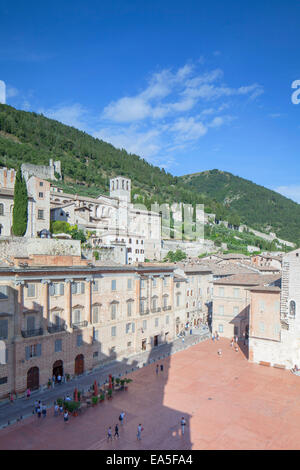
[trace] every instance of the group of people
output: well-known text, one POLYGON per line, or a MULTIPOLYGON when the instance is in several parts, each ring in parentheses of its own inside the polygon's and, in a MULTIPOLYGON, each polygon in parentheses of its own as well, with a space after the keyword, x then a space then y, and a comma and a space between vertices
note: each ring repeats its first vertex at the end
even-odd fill
POLYGON ((161 372, 163 372, 164 368, 163 364, 160 365, 160 368, 159 366, 157 363, 156 368, 156 375, 158 375, 159 371, 159 367, 161 372))
POLYGON ((238 336, 236 336, 232 338, 231 343, 231 347, 233 348, 234 346, 235 351, 238 352, 238 336), (235 347, 234 345, 235 343, 235 347))
POLYGON ((41 401, 36 400, 35 402, 34 409, 35 413, 39 419, 40 418, 41 418, 42 415, 44 419, 45 417, 46 419, 47 412, 47 408, 45 403, 41 403, 41 401))
POLYGON ((215 333, 212 333, 212 340, 214 343, 215 339, 217 341, 219 341, 219 337, 220 338, 218 333, 216 330, 215 333))
MULTIPOLYGON (((112 441, 113 439, 112 431, 112 427, 111 426, 108 428, 107 435, 107 441, 112 441)), ((117 423, 114 428, 114 438, 118 438, 117 439, 120 437, 119 434, 119 427, 117 423)), ((119 416, 119 419, 120 425, 123 425, 125 414, 125 413, 126 412, 122 411, 119 416)))

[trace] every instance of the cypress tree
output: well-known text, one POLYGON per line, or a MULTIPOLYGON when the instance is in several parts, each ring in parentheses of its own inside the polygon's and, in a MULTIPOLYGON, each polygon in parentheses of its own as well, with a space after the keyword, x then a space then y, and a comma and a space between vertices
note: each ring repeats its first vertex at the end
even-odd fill
POLYGON ((13 235, 18 236, 24 236, 26 232, 27 227, 28 215, 28 196, 26 182, 22 176, 21 169, 19 166, 16 176, 15 184, 14 189, 14 197, 13 218, 12 231, 13 235))

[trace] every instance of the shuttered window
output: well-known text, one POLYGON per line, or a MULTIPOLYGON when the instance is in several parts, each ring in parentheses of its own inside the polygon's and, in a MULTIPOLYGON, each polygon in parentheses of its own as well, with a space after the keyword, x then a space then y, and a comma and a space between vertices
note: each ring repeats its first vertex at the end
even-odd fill
POLYGON ((3 340, 8 338, 8 319, 1 319, 0 322, 0 340, 3 340))

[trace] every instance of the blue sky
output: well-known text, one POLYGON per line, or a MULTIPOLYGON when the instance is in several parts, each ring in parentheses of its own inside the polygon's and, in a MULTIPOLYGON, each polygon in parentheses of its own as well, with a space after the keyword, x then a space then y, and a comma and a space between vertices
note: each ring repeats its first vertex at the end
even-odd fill
POLYGON ((163 166, 175 176, 216 168, 228 171, 278 191, 300 202, 300 169, 299 148, 300 126, 300 106, 292 103, 292 82, 300 79, 300 2, 296 0, 285 2, 277 0, 169 1, 142 1, 114 0, 106 1, 20 2, 2 0, 0 4, 0 79, 6 83, 6 103, 21 109, 38 112, 83 130, 130 152, 134 152, 156 165, 163 166))

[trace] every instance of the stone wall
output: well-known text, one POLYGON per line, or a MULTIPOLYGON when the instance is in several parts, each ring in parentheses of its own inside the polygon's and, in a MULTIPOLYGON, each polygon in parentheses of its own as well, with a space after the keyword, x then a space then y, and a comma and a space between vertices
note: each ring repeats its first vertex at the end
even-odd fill
POLYGON ((81 256, 81 248, 79 240, 39 239, 40 238, 34 239, 19 237, 8 237, 0 240, 0 261, 7 260, 17 257, 27 257, 31 255, 66 255, 81 256))
POLYGON ((162 260, 165 257, 169 251, 175 251, 179 249, 186 253, 188 257, 189 256, 196 257, 194 256, 216 250, 213 241, 209 240, 203 240, 200 242, 190 242, 178 240, 162 240, 161 257, 162 260))

